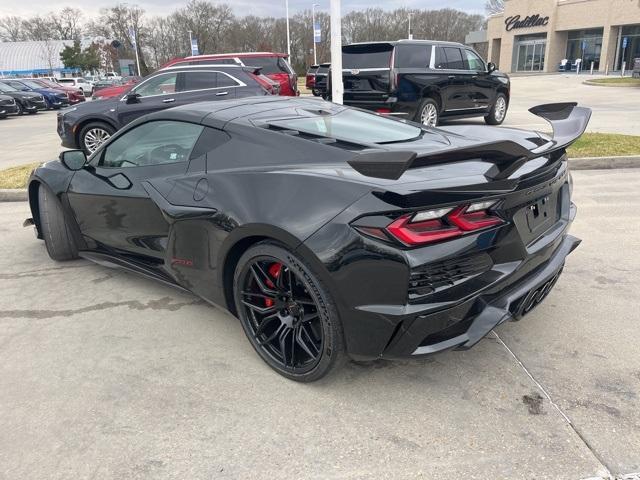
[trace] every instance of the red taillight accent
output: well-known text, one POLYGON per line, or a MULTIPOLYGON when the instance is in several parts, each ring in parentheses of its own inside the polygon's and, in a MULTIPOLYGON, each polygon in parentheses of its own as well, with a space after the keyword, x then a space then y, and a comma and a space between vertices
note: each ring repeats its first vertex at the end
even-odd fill
POLYGON ((461 229, 465 231, 472 231, 497 225, 502 223, 502 219, 498 217, 491 215, 485 210, 469 213, 465 213, 468 206, 463 206, 453 211, 447 216, 447 220, 461 229))
POLYGON ((423 222, 410 223, 411 214, 400 217, 387 227, 387 231, 403 243, 409 245, 416 245, 439 241, 456 237, 461 235, 462 231, 458 228, 444 225, 441 219, 423 221, 423 222))
MULTIPOLYGON (((491 214, 488 210, 482 210, 471 212, 466 212, 470 205, 464 205, 441 217, 422 221, 412 222, 415 214, 405 214, 398 218, 385 228, 390 235, 404 244, 410 246, 422 245, 458 237, 467 233, 502 224, 503 220, 499 217, 491 214)), ((365 233, 383 238, 368 231, 369 227, 357 227, 365 233)), ((434 209, 431 213, 438 211, 434 209)))
POLYGON ((391 109, 385 108, 378 108, 377 110, 376 108, 376 113, 383 114, 387 114, 391 113, 391 109))

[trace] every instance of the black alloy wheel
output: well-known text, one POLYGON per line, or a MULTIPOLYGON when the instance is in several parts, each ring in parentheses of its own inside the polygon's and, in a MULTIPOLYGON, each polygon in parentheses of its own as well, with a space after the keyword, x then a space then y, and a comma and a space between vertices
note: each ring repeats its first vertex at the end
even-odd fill
POLYGON ((23 115, 24 114, 24 110, 22 106, 19 102, 16 101, 17 110, 16 115, 19 116, 23 115))
POLYGON ((319 379, 332 369, 343 351, 341 326, 334 306, 324 286, 299 259, 290 252, 274 244, 262 243, 248 250, 239 261, 235 277, 235 298, 237 310, 245 332, 253 347, 266 363, 283 376, 297 381, 308 382, 319 379))

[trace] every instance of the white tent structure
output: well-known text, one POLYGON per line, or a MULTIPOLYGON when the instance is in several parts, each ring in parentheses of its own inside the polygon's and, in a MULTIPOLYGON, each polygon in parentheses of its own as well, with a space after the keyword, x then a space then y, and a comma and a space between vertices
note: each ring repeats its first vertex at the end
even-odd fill
MULTIPOLYGON (((73 45, 73 40, 49 40, 45 41, 0 42, 0 76, 30 75, 44 75, 61 76, 62 73, 72 73, 73 70, 65 68, 60 58, 60 54, 65 47, 73 45)), ((83 48, 87 47, 92 41, 84 39, 81 43, 83 48)))

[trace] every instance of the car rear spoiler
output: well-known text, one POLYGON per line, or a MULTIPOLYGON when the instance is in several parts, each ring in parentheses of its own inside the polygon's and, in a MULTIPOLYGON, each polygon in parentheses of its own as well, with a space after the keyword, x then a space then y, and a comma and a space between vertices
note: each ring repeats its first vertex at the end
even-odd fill
POLYGON ((557 103, 535 106, 528 111, 546 120, 552 125, 553 134, 551 139, 531 150, 511 140, 489 142, 468 147, 447 148, 420 155, 411 151, 390 151, 374 150, 358 154, 348 161, 349 165, 361 174, 371 177, 398 180, 410 167, 430 166, 436 164, 460 162, 479 159, 493 164, 492 168, 484 175, 491 180, 499 180, 507 178, 529 160, 561 151, 569 146, 583 134, 588 124, 591 114, 591 109, 577 106, 577 103, 557 103))

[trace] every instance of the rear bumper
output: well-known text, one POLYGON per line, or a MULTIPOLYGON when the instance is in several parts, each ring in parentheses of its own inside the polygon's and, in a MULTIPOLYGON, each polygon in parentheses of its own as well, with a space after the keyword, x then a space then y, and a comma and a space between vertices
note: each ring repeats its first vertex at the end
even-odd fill
POLYGON ((62 113, 58 113, 57 120, 57 132, 61 140, 61 146, 68 148, 75 149, 79 148, 73 131, 73 125, 65 121, 65 117, 62 113))
POLYGON ((469 349, 483 338, 497 326, 507 321, 516 321, 529 312, 542 301, 554 286, 563 268, 566 257, 580 244, 580 240, 567 234, 549 260, 522 279, 506 288, 501 284, 452 308, 426 315, 416 315, 412 321, 403 323, 403 327, 391 341, 381 356, 385 358, 400 358, 413 357, 431 354, 450 349, 469 349))

